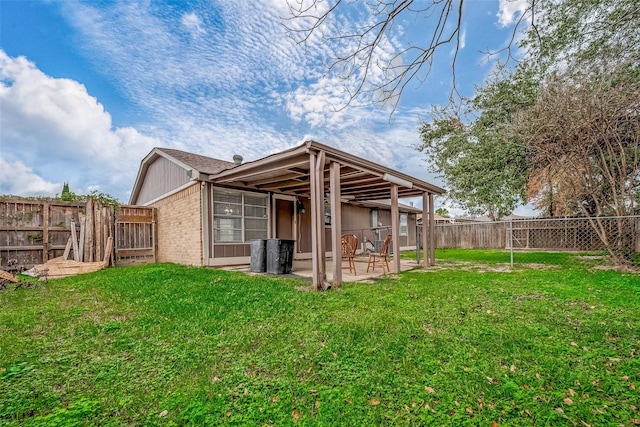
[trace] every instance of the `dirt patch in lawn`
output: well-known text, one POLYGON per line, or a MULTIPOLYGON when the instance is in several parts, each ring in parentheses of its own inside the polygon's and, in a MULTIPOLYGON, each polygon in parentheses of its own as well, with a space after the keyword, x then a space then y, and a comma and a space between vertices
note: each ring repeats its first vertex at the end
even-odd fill
POLYGON ((439 261, 435 266, 431 266, 421 271, 426 273, 447 270, 453 270, 472 271, 480 273, 498 272, 511 273, 525 268, 530 269, 547 270, 558 269, 561 267, 557 265, 530 263, 516 263, 513 267, 507 263, 486 264, 482 263, 477 263, 466 261, 439 261))

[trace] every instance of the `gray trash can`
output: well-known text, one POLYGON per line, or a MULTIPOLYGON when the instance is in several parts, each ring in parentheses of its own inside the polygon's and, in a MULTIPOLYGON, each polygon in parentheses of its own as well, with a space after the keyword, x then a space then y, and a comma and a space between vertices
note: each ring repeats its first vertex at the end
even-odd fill
POLYGON ((295 240, 275 239, 268 239, 266 245, 266 250, 267 254, 266 259, 266 272, 272 274, 287 274, 291 273, 292 268, 294 244, 295 240))
POLYGON ((258 273, 266 271, 266 239, 256 239, 250 241, 250 252, 251 256, 250 265, 250 271, 258 273))

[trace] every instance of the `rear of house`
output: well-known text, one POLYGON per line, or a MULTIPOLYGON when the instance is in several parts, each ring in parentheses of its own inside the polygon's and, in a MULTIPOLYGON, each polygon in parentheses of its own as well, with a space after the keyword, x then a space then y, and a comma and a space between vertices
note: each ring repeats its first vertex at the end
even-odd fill
MULTIPOLYGON (((241 160, 230 162, 173 149, 154 148, 142 161, 130 200, 130 204, 156 207, 157 218, 157 261, 200 266, 215 266, 250 263, 250 241, 254 239, 279 238, 295 240, 294 252, 296 260, 312 257, 311 202, 303 190, 296 190, 296 178, 303 184, 304 174, 293 176, 273 175, 256 167, 256 173, 266 174, 266 178, 246 184, 236 182, 230 185, 220 184, 211 179, 222 172, 228 172, 241 165, 241 160), (285 177, 288 186, 285 190, 277 191, 284 187, 285 177)), ((389 200, 342 200, 341 205, 341 232, 356 234, 362 248, 365 241, 376 242, 391 233, 391 204, 389 200)), ((416 247, 415 227, 417 214, 422 211, 411 206, 399 205, 400 247, 416 247)), ((324 220, 324 237, 328 248, 331 243, 331 208, 325 199, 324 220)))

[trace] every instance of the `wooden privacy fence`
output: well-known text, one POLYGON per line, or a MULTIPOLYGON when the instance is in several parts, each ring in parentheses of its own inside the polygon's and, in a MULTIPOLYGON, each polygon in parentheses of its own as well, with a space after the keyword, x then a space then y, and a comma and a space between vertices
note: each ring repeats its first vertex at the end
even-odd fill
POLYGON ((118 210, 115 232, 115 249, 118 265, 128 265, 144 263, 152 263, 156 261, 156 228, 155 209, 150 207, 130 206, 120 206, 118 210))
POLYGON ((640 251, 640 217, 635 216, 627 217, 567 218, 514 220, 510 221, 449 224, 437 224, 435 230, 436 248, 486 249, 525 249, 548 250, 589 251, 603 250, 605 248, 602 238, 626 247, 631 251, 640 251), (597 230, 591 225, 595 221, 600 225, 597 230))
POLYGON ((112 206, 104 206, 90 197, 87 202, 74 202, 31 200, 16 198, 0 198, 0 269, 19 271, 61 256, 67 251, 71 259, 86 262, 103 260, 108 237, 115 237, 111 263, 123 264, 155 262, 155 222, 154 209, 149 207, 120 206, 116 211, 112 206))
POLYGON ((480 248, 489 249, 504 249, 507 240, 508 226, 503 223, 473 223, 451 224, 436 224, 435 231, 436 248, 449 248, 472 249, 480 248))

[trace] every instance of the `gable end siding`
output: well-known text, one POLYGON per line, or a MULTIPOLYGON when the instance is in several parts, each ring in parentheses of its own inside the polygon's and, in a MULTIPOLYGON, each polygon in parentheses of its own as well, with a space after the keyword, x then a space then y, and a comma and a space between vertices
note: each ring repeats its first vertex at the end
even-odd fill
POLYGON ((150 164, 147 171, 135 204, 142 205, 184 185, 190 181, 187 170, 171 161, 163 157, 158 157, 154 162, 150 164))

